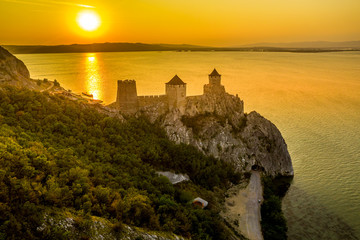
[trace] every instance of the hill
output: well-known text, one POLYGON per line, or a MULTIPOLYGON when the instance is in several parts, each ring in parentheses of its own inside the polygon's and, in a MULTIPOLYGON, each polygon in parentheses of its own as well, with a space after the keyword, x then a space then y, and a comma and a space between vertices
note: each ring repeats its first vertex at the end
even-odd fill
POLYGON ((267 42, 263 43, 258 43, 239 46, 242 47, 263 47, 284 48, 310 48, 331 49, 360 49, 360 41, 354 41, 338 42, 318 41, 315 41, 311 42, 299 42, 277 43, 271 43, 267 42))
POLYGON ((275 52, 317 52, 340 51, 347 51, 360 50, 360 41, 356 41, 352 42, 314 42, 292 43, 262 43, 246 45, 234 47, 220 47, 202 46, 183 44, 155 44, 133 43, 103 43, 83 44, 61 45, 53 45, 49 46, 43 45, 4 45, 3 47, 9 50, 13 54, 24 54, 47 53, 70 53, 93 52, 125 52, 148 51, 242 51, 275 52))
POLYGON ((24 86, 31 87, 30 78, 30 74, 27 68, 23 62, 15 57, 5 49, 0 46, 0 84, 6 84, 20 86, 24 86))
POLYGON ((169 51, 192 50, 205 49, 206 47, 192 45, 180 44, 179 45, 173 44, 155 44, 133 43, 94 43, 92 44, 83 44, 61 45, 46 46, 42 45, 25 45, 21 46, 15 45, 4 45, 4 47, 14 54, 19 54, 42 53, 59 53, 98 52, 119 52, 142 51, 169 51))

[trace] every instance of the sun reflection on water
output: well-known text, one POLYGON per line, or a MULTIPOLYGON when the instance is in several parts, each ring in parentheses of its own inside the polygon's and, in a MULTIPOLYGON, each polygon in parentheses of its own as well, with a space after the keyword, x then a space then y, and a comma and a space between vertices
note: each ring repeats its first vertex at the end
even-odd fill
POLYGON ((96 99, 103 99, 103 92, 100 90, 102 89, 101 85, 101 81, 99 71, 99 66, 97 58, 96 53, 87 53, 85 62, 86 70, 86 90, 89 94, 93 94, 93 98, 96 99))

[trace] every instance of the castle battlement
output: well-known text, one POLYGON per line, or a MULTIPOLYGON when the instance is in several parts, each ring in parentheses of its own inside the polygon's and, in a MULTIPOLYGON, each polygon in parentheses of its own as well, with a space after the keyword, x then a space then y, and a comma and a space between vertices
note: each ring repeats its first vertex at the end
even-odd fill
POLYGON ((135 80, 131 80, 127 79, 125 80, 118 80, 118 84, 134 84, 137 82, 135 80))
POLYGON ((147 95, 143 96, 138 96, 138 99, 152 99, 161 98, 165 98, 168 96, 164 95, 147 95))

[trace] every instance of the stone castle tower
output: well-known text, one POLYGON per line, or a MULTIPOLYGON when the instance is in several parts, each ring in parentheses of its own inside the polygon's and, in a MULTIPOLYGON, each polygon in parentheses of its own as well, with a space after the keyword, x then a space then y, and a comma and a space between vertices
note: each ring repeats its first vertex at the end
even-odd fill
POLYGON ((216 85, 221 85, 221 76, 217 71, 215 68, 214 69, 210 75, 209 73, 209 84, 216 85))
POLYGON ((180 112, 184 112, 186 103, 186 83, 185 83, 176 75, 167 83, 166 84, 166 94, 168 98, 169 110, 171 110, 175 108, 179 108, 180 112))
POLYGON ((221 85, 221 76, 214 67, 214 70, 209 75, 209 84, 205 84, 204 87, 204 94, 223 94, 225 93, 225 89, 223 85, 221 85))
POLYGON ((127 113, 134 113, 136 112, 138 108, 138 104, 137 93, 136 84, 135 80, 118 80, 118 86, 116 103, 118 108, 120 108, 122 112, 127 113))

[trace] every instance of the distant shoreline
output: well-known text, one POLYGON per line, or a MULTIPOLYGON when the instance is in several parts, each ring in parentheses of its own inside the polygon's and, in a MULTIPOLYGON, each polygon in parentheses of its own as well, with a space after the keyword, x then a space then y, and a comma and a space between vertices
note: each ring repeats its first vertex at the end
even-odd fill
POLYGON ((51 46, 41 45, 1 45, 13 54, 34 54, 57 53, 80 53, 103 52, 140 52, 163 51, 170 52, 168 51, 185 52, 251 52, 281 52, 304 53, 342 52, 347 51, 360 51, 360 47, 333 47, 321 48, 317 47, 315 48, 273 47, 220 47, 208 47, 191 45, 181 44, 183 45, 171 44, 154 44, 132 43, 96 43, 92 44, 84 44, 62 45, 51 46))

